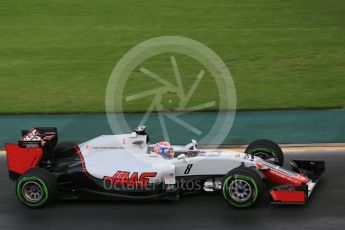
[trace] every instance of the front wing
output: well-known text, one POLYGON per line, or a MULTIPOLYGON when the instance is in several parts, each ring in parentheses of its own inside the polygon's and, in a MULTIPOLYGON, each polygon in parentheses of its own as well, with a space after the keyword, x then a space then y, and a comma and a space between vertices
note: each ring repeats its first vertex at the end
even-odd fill
POLYGON ((286 185, 280 185, 273 187, 270 192, 272 204, 305 204, 310 197, 315 187, 319 181, 320 176, 324 173, 325 169, 325 161, 315 161, 297 160, 293 160, 289 163, 292 165, 293 171, 302 175, 308 178, 308 182, 302 184, 298 186, 286 185))

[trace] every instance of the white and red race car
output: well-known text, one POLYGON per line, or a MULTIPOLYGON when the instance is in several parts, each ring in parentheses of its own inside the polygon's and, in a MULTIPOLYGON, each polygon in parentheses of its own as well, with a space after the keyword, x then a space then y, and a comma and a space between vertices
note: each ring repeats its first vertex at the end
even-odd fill
POLYGON ((153 152, 153 146, 149 144, 149 138, 144 127, 140 127, 131 133, 118 135, 103 135, 78 145, 68 142, 58 143, 57 128, 35 128, 29 131, 23 131, 20 141, 16 144, 6 144, 7 159, 10 178, 16 181, 16 195, 21 203, 32 208, 37 208, 45 206, 55 199, 86 199, 90 198, 105 199, 164 199, 177 201, 182 194, 205 191, 210 192, 218 191, 231 206, 243 208, 252 206, 259 200, 264 191, 264 185, 270 186, 269 194, 273 203, 304 204, 307 200, 325 169, 325 163, 321 161, 291 160, 292 171, 282 168, 284 157, 282 151, 278 145, 268 140, 258 140, 249 145, 244 153, 240 152, 205 149, 197 149, 196 140, 185 146, 174 146, 175 158, 167 159, 153 152))

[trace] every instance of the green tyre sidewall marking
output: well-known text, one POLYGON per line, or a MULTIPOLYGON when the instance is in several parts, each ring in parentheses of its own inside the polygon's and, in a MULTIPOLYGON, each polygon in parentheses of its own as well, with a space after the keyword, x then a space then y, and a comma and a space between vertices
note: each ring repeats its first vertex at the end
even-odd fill
POLYGON ((238 174, 234 174, 233 176, 230 176, 225 180, 223 188, 223 195, 226 200, 232 205, 236 207, 243 208, 249 207, 250 206, 257 200, 258 194, 258 188, 254 180, 250 177, 238 174), (228 199, 228 181, 233 178, 234 176, 236 180, 237 179, 242 179, 253 184, 254 186, 254 197, 246 202, 242 204, 237 203, 233 202, 229 197, 228 199))
POLYGON ((39 207, 43 205, 47 202, 49 196, 48 189, 46 185, 42 180, 37 177, 23 177, 18 183, 17 187, 16 188, 16 192, 19 199, 22 203, 30 207, 39 207), (37 203, 32 203, 28 201, 23 197, 22 190, 22 184, 28 181, 33 181, 40 184, 39 185, 42 187, 44 193, 41 201, 37 203))

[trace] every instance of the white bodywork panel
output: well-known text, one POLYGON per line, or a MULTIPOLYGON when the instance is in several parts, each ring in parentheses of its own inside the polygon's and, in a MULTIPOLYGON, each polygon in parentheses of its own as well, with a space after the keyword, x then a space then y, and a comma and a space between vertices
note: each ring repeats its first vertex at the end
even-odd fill
MULTIPOLYGON (((193 157, 166 159, 159 155, 150 151, 149 145, 146 142, 146 135, 139 135, 132 133, 133 134, 113 135, 103 135, 79 145, 79 147, 83 156, 87 172, 94 177, 101 179, 108 176, 112 176, 118 171, 138 172, 139 174, 145 172, 157 172, 156 178, 150 178, 150 183, 157 183, 163 181, 167 184, 174 184, 176 176, 211 175, 224 175, 232 169, 238 167, 242 162, 248 167, 256 164, 253 162, 261 161, 260 157, 254 160, 247 154, 236 152, 208 150, 198 150, 201 152, 193 157), (192 167, 186 172, 187 167, 192 164, 192 167)), ((176 146, 176 149, 181 149, 181 146, 176 146)))

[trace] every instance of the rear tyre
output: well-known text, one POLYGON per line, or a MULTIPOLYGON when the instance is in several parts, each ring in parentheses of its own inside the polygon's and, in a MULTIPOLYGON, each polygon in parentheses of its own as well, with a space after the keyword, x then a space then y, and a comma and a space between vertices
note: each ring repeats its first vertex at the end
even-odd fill
POLYGON ((29 170, 20 176, 16 184, 16 193, 17 197, 21 203, 30 208, 41 208, 46 206, 54 200, 55 200, 57 193, 57 185, 56 178, 48 173, 49 172, 44 169, 38 167, 29 170))
POLYGON ((280 147, 274 142, 270 140, 265 139, 261 139, 255 141, 248 145, 248 146, 245 151, 245 153, 253 155, 257 157, 259 157, 265 160, 272 159, 274 159, 273 163, 277 165, 282 166, 284 162, 284 156, 282 151, 280 147))
POLYGON ((222 190, 223 196, 228 203, 232 206, 239 208, 247 208, 252 206, 258 201, 261 196, 263 188, 263 182, 261 178, 255 170, 242 166, 232 170, 224 177, 222 186, 222 190))

